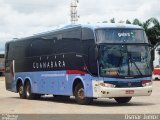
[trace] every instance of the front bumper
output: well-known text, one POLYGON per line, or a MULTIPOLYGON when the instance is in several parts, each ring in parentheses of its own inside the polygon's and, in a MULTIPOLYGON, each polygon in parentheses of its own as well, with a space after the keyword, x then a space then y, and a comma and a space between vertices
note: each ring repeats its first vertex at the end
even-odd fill
POLYGON ((152 86, 140 87, 124 88, 110 88, 99 86, 98 87, 94 87, 93 93, 93 97, 102 98, 106 98, 121 97, 125 97, 140 96, 147 96, 151 95, 152 91, 152 86))

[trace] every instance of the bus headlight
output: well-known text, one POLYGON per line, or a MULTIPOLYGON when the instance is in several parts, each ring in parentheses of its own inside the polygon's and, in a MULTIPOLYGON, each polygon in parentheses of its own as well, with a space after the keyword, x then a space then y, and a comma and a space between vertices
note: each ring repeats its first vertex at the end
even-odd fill
POLYGON ((143 87, 147 86, 151 86, 152 85, 152 81, 150 80, 144 80, 142 81, 142 85, 143 87))
POLYGON ((100 86, 105 87, 114 88, 115 86, 115 85, 107 83, 100 83, 100 86))

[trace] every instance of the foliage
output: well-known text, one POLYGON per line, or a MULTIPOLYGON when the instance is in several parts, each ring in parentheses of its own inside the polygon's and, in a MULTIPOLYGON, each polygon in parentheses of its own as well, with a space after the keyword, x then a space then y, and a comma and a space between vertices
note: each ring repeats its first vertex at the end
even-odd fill
POLYGON ((142 26, 142 23, 136 18, 134 19, 132 24, 142 26))
POLYGON ((132 23, 128 20, 126 20, 126 24, 130 24, 132 23))
POLYGON ((115 23, 115 18, 113 18, 109 21, 112 23, 115 23))
POLYGON ((150 40, 151 44, 155 45, 157 42, 160 42, 160 38, 159 40, 160 34, 160 25, 159 21, 155 18, 151 18, 149 19, 145 22, 144 22, 142 26, 144 29, 147 35, 149 40, 150 40))

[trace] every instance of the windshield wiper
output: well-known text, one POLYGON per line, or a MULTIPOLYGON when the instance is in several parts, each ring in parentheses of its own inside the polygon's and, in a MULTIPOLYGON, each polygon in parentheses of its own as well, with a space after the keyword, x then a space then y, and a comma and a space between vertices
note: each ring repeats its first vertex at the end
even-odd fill
POLYGON ((134 60, 133 60, 130 56, 129 61, 134 64, 141 76, 142 75, 143 75, 139 68, 134 60))
POLYGON ((128 58, 128 75, 130 75, 130 71, 131 72, 129 63, 133 63, 137 69, 140 74, 140 75, 144 75, 142 73, 135 62, 131 57, 131 55, 129 58, 129 54, 128 49, 126 44, 125 47, 126 45, 126 50, 128 58))

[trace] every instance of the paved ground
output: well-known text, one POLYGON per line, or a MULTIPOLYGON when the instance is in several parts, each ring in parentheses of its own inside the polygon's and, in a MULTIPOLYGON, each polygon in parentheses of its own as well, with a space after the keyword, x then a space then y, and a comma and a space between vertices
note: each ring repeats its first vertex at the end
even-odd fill
POLYGON ((5 86, 4 77, 0 77, 0 114, 3 113, 11 113, 16 114, 21 113, 30 114, 38 114, 36 113, 43 114, 80 114, 78 113, 85 114, 111 114, 109 113, 116 114, 121 114, 125 113, 130 114, 136 114, 134 113, 140 114, 140 113, 144 114, 151 113, 149 114, 156 113, 160 113, 160 81, 155 81, 153 86, 154 86, 152 95, 148 97, 139 97, 133 98, 129 104, 123 105, 118 105, 114 100, 110 99, 100 99, 96 100, 90 105, 80 105, 76 104, 73 98, 67 101, 62 100, 58 100, 52 97, 48 96, 39 100, 30 100, 20 99, 18 95, 18 94, 10 92, 5 90, 5 86))

